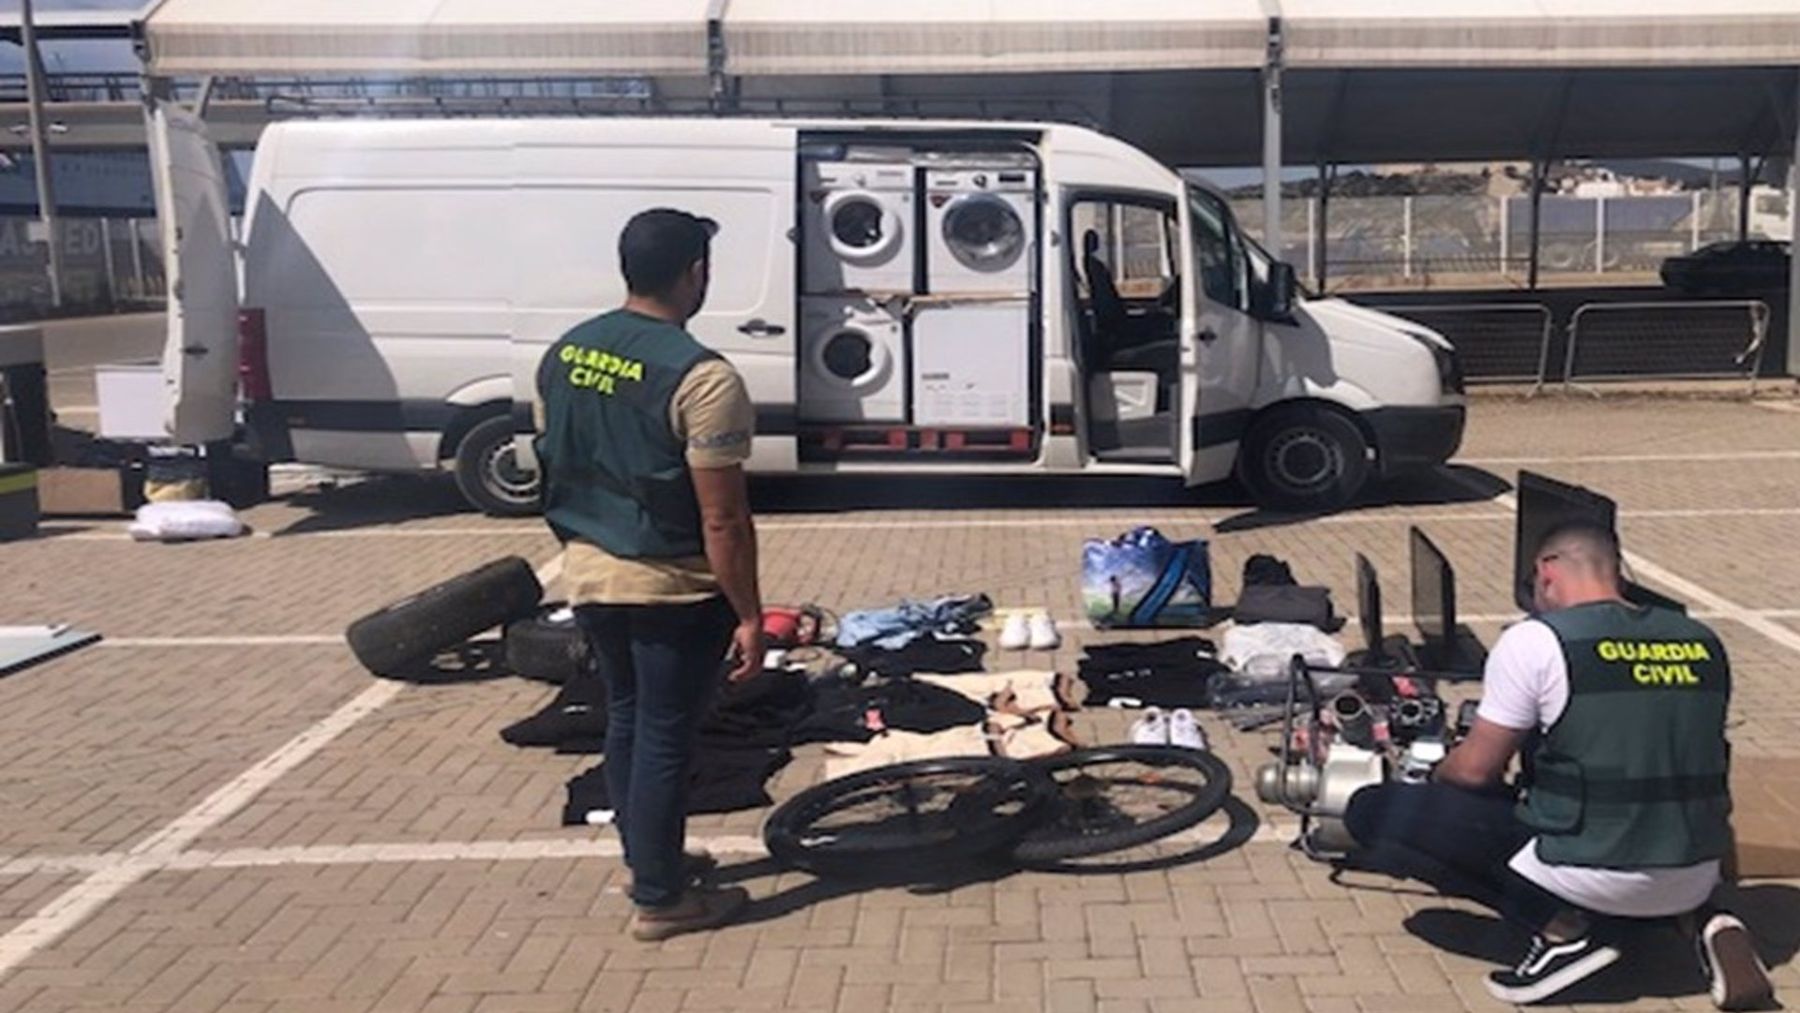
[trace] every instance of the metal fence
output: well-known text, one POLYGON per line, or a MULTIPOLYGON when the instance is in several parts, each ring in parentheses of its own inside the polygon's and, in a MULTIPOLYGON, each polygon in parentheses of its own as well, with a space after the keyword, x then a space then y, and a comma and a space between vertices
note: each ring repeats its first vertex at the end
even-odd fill
MULTIPOLYGON (((154 219, 64 218, 57 222, 64 253, 64 300, 66 307, 103 309, 118 305, 161 300, 165 287, 159 232, 154 219)), ((16 319, 42 315, 51 309, 46 246, 42 241, 42 224, 35 218, 0 216, 0 317, 16 319)))
POLYGON ((1414 320, 1444 335, 1457 348, 1467 378, 1478 381, 1501 382, 1543 381, 1549 364, 1553 330, 1553 314, 1549 307, 1538 303, 1493 303, 1426 306, 1382 306, 1382 311, 1414 320))
MULTIPOLYGON (((1528 275, 1532 212, 1528 196, 1466 195, 1332 198, 1325 209, 1327 228, 1323 239, 1327 265, 1324 288, 1331 291, 1372 287, 1419 288, 1461 284, 1480 285, 1523 279, 1528 275)), ((1542 278, 1612 276, 1620 280, 1651 280, 1664 259, 1738 236, 1740 192, 1720 190, 1661 195, 1594 198, 1546 196, 1541 203, 1538 227, 1542 278)), ((1317 272, 1319 202, 1316 197, 1283 201, 1283 257, 1319 288, 1317 272)), ((1750 235, 1761 238, 1791 239, 1787 193, 1760 190, 1751 196, 1750 235)), ((1231 202, 1242 227, 1260 239, 1262 228, 1261 199, 1249 198, 1231 202)))
POLYGON ((1602 303, 1580 306, 1571 319, 1563 372, 1564 386, 1582 386, 1604 380, 1744 378, 1753 393, 1770 320, 1769 305, 1757 300, 1722 300, 1714 301, 1642 303, 1602 303))

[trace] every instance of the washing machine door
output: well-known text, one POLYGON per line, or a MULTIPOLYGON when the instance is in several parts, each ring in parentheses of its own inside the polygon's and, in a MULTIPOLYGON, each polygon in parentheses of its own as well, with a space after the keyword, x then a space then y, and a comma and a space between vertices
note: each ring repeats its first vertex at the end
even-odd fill
POLYGON ((953 257, 966 268, 985 273, 1002 271, 1013 267, 1022 256, 1027 244, 1026 226, 1014 205, 997 195, 984 193, 958 197, 946 208, 942 221, 942 240, 953 257))
POLYGON ((854 324, 844 324, 815 344, 813 368, 819 378, 848 393, 868 394, 882 387, 889 379, 893 366, 887 346, 863 328, 854 324))
POLYGON ((826 201, 823 210, 828 242, 835 254, 846 261, 865 265, 880 262, 892 256, 902 239, 903 222, 890 203, 877 195, 866 191, 843 191, 831 195, 826 201))

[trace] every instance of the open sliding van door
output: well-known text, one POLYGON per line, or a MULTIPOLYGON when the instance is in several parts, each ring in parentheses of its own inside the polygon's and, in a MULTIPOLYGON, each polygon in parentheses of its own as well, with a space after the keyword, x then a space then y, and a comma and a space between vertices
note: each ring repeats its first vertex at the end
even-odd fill
POLYGON ((171 102, 158 102, 151 118, 150 153, 167 280, 167 335, 161 362, 168 406, 164 428, 177 443, 197 444, 230 439, 236 427, 239 289, 225 174, 218 149, 208 138, 201 119, 171 102))

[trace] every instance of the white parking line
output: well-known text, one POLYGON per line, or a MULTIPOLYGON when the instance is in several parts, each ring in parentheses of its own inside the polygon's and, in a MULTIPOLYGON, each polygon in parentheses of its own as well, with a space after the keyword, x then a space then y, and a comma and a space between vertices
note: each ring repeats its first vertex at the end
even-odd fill
MULTIPOLYGON (((385 680, 376 682, 323 719, 302 732, 127 851, 110 855, 107 863, 92 869, 82 881, 62 892, 0 938, 0 979, 40 949, 50 945, 129 887, 181 856, 189 844, 235 815, 277 780, 309 759, 365 717, 398 696, 406 684, 385 680)), ((547 585, 561 573, 562 561, 560 553, 537 569, 538 580, 547 585)))
POLYGON ((1662 463, 1693 462, 1720 462, 1800 459, 1800 451, 1773 450, 1718 453, 1632 454, 1553 457, 1513 457, 1457 458, 1450 463, 1480 467, 1492 465, 1522 465, 1662 463))

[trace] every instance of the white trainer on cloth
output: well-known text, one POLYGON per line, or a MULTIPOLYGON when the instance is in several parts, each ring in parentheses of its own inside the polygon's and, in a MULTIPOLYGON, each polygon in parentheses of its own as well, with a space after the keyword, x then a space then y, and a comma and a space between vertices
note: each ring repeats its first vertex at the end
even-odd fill
POLYGON ((1170 728, 1168 719, 1160 708, 1152 706, 1131 726, 1130 733, 1131 743, 1139 745, 1167 745, 1170 741, 1170 728))
POLYGON ((1039 613, 1031 616, 1028 622, 1029 634, 1029 647, 1033 650, 1043 651, 1054 650, 1060 646, 1061 639, 1053 619, 1047 613, 1039 613))

